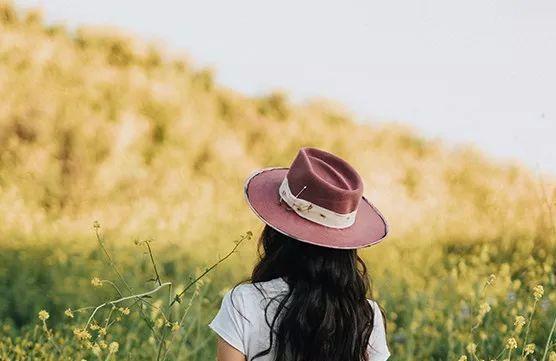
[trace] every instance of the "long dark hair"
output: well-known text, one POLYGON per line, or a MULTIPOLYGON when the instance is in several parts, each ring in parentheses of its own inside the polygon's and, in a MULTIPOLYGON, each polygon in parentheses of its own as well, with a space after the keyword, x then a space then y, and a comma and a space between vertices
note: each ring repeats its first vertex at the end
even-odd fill
POLYGON ((259 239, 259 259, 248 282, 252 283, 262 292, 257 283, 281 277, 286 281, 289 287, 287 292, 270 300, 265 310, 265 318, 270 330, 269 347, 255 355, 250 361, 269 354, 272 350, 276 361, 367 361, 368 340, 372 332, 375 314, 366 296, 372 297, 366 265, 354 250, 325 248, 296 240, 266 225, 263 230, 259 239), (269 317, 268 311, 273 301, 278 302, 273 316, 269 317))

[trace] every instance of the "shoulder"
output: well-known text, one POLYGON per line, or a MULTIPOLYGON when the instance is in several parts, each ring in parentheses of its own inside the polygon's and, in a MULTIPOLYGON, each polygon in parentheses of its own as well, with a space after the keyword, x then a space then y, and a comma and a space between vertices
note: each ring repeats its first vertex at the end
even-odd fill
POLYGON ((377 301, 371 299, 367 299, 367 300, 372 307, 372 308, 375 313, 381 313, 382 311, 381 307, 380 306, 377 301))
POLYGON ((285 291, 287 291, 287 283, 281 279, 274 279, 268 281, 252 283, 242 283, 232 288, 225 293, 224 298, 246 301, 254 299, 258 300, 265 298, 272 297, 285 291))
POLYGON ((370 360, 375 361, 383 361, 387 359, 390 355, 390 353, 386 337, 385 321, 382 310, 378 302, 368 299, 373 309, 374 318, 373 323, 373 329, 370 336, 369 341, 369 350, 370 360))
POLYGON ((383 328, 385 322, 382 309, 377 301, 369 299, 367 299, 373 310, 374 321, 373 323, 375 328, 379 327, 383 328))

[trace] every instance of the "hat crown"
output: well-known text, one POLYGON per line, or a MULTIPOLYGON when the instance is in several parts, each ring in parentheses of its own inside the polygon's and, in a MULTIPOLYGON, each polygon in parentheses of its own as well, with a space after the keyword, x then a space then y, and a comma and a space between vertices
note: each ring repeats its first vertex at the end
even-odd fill
POLYGON ((319 149, 304 147, 299 150, 286 175, 287 180, 292 193, 300 198, 337 213, 344 214, 355 211, 358 207, 363 194, 363 182, 359 174, 349 163, 335 155, 319 149))

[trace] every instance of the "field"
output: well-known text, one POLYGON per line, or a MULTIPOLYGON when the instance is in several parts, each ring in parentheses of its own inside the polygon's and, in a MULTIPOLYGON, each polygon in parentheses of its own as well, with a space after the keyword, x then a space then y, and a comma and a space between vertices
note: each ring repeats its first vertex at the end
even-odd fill
POLYGON ((339 105, 323 99, 296 105, 282 92, 251 98, 216 84, 212 70, 195 68, 187 57, 113 29, 80 28, 71 31, 59 25, 44 23, 38 11, 23 12, 0 0, 0 254, 0 360, 73 360, 118 359, 141 360, 214 360, 215 339, 206 326, 219 307, 222 293, 249 274, 256 255, 256 241, 262 225, 248 209, 242 194, 243 181, 254 168, 289 165, 300 146, 317 146, 343 156, 359 170, 365 182, 365 195, 385 214, 391 230, 386 241, 362 251, 373 278, 373 296, 386 311, 391 360, 556 360, 556 183, 551 175, 537 174, 519 164, 492 159, 469 146, 454 146, 422 137, 404 125, 362 122, 339 105))

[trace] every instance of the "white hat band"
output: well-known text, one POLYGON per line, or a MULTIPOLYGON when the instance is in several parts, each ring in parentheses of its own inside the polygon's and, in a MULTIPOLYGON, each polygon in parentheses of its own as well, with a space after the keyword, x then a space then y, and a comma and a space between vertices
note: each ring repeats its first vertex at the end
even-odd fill
MULTIPOLYGON (((322 207, 315 204, 304 199, 299 198, 293 195, 291 191, 286 177, 285 176, 279 188, 279 193, 282 200, 300 216, 311 221, 328 227, 340 229, 350 227, 355 221, 357 210, 346 214, 342 214, 322 207)), ((304 190, 302 189, 299 193, 300 193, 304 190)))

